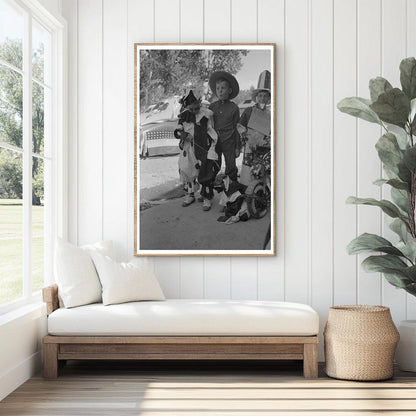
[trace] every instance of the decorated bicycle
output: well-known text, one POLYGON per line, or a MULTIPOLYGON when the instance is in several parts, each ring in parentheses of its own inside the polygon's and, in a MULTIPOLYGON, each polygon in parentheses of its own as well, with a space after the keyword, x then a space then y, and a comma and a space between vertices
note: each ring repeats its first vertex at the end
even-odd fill
POLYGON ((257 218, 263 218, 267 213, 271 198, 271 144, 270 140, 271 130, 271 115, 269 106, 271 99, 271 75, 269 71, 265 70, 260 74, 257 89, 254 90, 252 100, 256 103, 251 107, 246 108, 241 116, 237 128, 242 138, 243 146, 243 160, 240 175, 240 182, 247 186, 245 192, 248 209, 252 217, 257 218))

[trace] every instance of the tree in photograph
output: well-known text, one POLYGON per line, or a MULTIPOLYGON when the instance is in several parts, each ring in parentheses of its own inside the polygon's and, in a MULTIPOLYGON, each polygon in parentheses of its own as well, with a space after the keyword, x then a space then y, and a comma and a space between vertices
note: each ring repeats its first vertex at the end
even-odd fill
POLYGON ((252 100, 253 95, 255 88, 252 84, 249 89, 240 89, 239 94, 232 100, 238 104, 246 100, 252 100))
POLYGON ((248 54, 249 50, 141 50, 140 55, 140 100, 141 108, 145 108, 163 98, 175 95, 180 96, 184 95, 185 91, 191 87, 195 90, 202 92, 209 77, 213 72, 221 70, 226 71, 232 74, 236 74, 242 68, 242 57, 248 54))
MULTIPOLYGON (((0 65, 0 139, 20 148, 22 147, 23 129, 23 100, 22 75, 11 69, 0 65)), ((32 94, 32 149, 34 153, 42 154, 44 143, 44 89, 38 83, 33 83, 32 94)), ((2 157, 0 165, 0 176, 13 175, 0 188, 0 198, 6 198, 6 195, 13 195, 17 198, 22 198, 22 169, 11 169, 11 165, 16 167, 16 158, 7 155, 2 157), (3 188, 7 182, 10 189, 3 188)), ((22 42, 18 40, 6 39, 0 46, 0 58, 18 68, 22 67, 23 54, 22 47, 22 42)), ((43 197, 43 169, 39 169, 39 158, 33 157, 32 176, 37 185, 32 188, 32 203, 39 206, 43 197)), ((34 78, 40 79, 43 71, 44 59, 43 46, 33 53, 32 68, 34 78)))

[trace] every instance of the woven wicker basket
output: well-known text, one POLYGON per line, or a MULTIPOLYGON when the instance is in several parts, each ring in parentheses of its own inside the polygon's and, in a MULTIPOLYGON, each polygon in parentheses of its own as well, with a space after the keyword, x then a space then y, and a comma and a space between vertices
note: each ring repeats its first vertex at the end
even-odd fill
POLYGON ((328 319, 324 332, 326 368, 327 375, 334 378, 350 380, 384 380, 393 377, 393 361, 395 349, 399 339, 399 333, 392 320, 389 308, 382 306, 354 305, 330 307, 328 319))

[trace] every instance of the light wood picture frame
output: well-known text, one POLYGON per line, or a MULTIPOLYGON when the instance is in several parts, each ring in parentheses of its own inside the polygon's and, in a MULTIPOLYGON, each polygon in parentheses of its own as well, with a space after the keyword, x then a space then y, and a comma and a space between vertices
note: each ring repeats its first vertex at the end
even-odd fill
POLYGON ((134 256, 276 256, 276 103, 275 44, 147 44, 135 43, 134 49, 134 256))

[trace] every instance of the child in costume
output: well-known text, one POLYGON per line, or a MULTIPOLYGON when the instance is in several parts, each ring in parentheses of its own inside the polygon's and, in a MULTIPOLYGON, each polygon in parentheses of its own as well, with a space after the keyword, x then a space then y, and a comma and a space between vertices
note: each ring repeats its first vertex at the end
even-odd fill
POLYGON ((236 164, 236 158, 239 153, 239 134, 237 130, 237 126, 240 116, 238 107, 231 99, 236 97, 239 92, 239 84, 235 77, 229 73, 224 71, 217 71, 212 74, 209 80, 209 84, 212 91, 216 96, 218 100, 212 103, 209 107, 213 114, 214 127, 218 134, 218 141, 215 149, 219 157, 219 162, 216 168, 216 173, 220 172, 222 157, 223 154, 225 159, 225 174, 233 181, 237 181, 237 176, 238 170, 236 164))
POLYGON ((203 211, 209 211, 211 207, 211 201, 213 197, 213 181, 215 177, 215 165, 218 158, 215 148, 218 138, 216 131, 213 129, 212 112, 208 109, 201 106, 200 100, 195 97, 191 89, 188 94, 181 99, 182 110, 179 116, 179 120, 180 128, 175 131, 175 137, 182 139, 180 143, 181 152, 179 158, 179 171, 182 182, 186 183, 188 192, 182 204, 185 207, 195 202, 195 193, 199 183, 200 187, 200 194, 203 200, 203 211))
POLYGON ((252 94, 252 100, 257 103, 253 106, 245 109, 238 123, 237 128, 244 142, 244 155, 240 175, 240 182, 246 185, 252 180, 251 168, 255 162, 256 157, 263 155, 270 150, 270 139, 271 121, 270 112, 266 105, 270 103, 271 95, 271 91, 270 87, 271 75, 269 71, 265 70, 260 74, 257 87, 252 94))
POLYGON ((227 175, 222 178, 222 191, 221 195, 222 203, 225 207, 224 211, 224 215, 220 216, 217 221, 227 224, 233 224, 240 221, 246 221, 250 218, 250 214, 246 200, 245 193, 247 186, 237 181, 231 181, 227 175))

